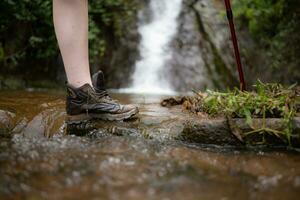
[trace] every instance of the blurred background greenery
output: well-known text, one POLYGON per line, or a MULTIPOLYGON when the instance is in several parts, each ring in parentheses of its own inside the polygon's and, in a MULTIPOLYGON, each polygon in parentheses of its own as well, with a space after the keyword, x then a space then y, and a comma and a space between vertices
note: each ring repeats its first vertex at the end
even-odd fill
MULTIPOLYGON (((4 0, 0 2, 0 71, 1 75, 0 80, 17 78, 23 81, 22 84, 11 85, 11 82, 17 83, 14 81, 10 81, 2 87, 23 87, 23 83, 28 86, 47 87, 55 86, 50 80, 57 80, 59 73, 63 73, 59 56, 59 52, 53 26, 52 17, 52 0, 23 0, 19 1, 9 0, 4 0)), ((99 60, 103 60, 109 46, 117 45, 113 39, 122 37, 125 24, 128 24, 136 14, 138 1, 130 0, 104 0, 100 1, 89 1, 89 25, 90 33, 89 31, 90 54, 91 64, 99 64, 99 60)))
MULTIPOLYGON (((54 33, 52 21, 52 0, 24 0, 20 1, 8 0, 1 0, 0 5, 0 89, 31 87, 55 87, 64 81, 62 64, 54 33)), ((257 69, 257 73, 270 73, 275 78, 270 80, 286 83, 292 83, 300 80, 300 23, 299 16, 300 10, 299 0, 234 0, 233 5, 239 31, 249 33, 263 57, 264 61, 259 63, 253 62, 253 56, 248 55, 246 51, 242 51, 242 55, 250 67, 257 69), (263 67, 264 71, 259 70, 263 67)), ((101 0, 101 1, 89 1, 90 25, 89 39, 90 43, 90 57, 93 72, 101 67, 108 73, 113 73, 120 68, 124 76, 129 76, 132 71, 128 66, 132 66, 138 57, 137 48, 139 37, 136 32, 134 38, 126 38, 130 29, 137 29, 137 18, 138 12, 146 1, 132 0, 101 0), (116 63, 114 67, 110 67, 115 60, 128 59, 128 49, 135 55, 130 57, 129 61, 124 62, 124 67, 116 63), (125 40, 133 41, 129 48, 120 49, 125 40), (112 54, 118 50, 118 56, 112 54)), ((123 84, 118 80, 122 77, 114 76, 107 82, 114 87, 119 87, 123 84)), ((243 50, 249 48, 242 42, 243 38, 239 38, 243 50)))
POLYGON ((300 1, 296 0, 239 0, 234 2, 235 14, 239 23, 242 28, 247 28, 259 47, 265 53, 266 59, 267 70, 273 71, 277 81, 291 83, 300 81, 300 5, 300 1))

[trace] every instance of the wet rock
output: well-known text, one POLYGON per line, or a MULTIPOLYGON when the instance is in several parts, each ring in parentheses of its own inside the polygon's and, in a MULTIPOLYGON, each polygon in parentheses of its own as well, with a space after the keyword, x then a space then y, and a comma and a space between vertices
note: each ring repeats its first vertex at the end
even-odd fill
MULTIPOLYGON (((37 115, 23 128, 22 133, 23 134, 27 137, 31 138, 36 137, 50 137, 54 135, 54 134, 58 134, 62 133, 64 124, 65 122, 65 114, 64 110, 63 113, 59 108, 58 110, 52 109, 47 109, 37 115)), ((17 130, 21 127, 16 127, 17 130)), ((22 124, 19 125, 22 126, 22 124)))
POLYGON ((166 99, 165 99, 161 102, 161 106, 165 107, 169 107, 178 105, 182 105, 187 99, 187 97, 185 96, 183 97, 173 97, 166 99))
MULTIPOLYGON (((107 136, 108 134, 125 137, 142 137, 146 139, 161 141, 169 141, 180 140, 185 142, 202 144, 228 146, 244 146, 245 144, 254 145, 263 141, 270 145, 286 145, 285 141, 275 135, 269 134, 264 135, 260 134, 255 134, 246 136, 243 134, 254 130, 253 126, 257 129, 260 129, 264 123, 262 119, 253 119, 253 124, 252 128, 247 124, 245 119, 232 119, 230 124, 227 118, 212 119, 207 117, 194 114, 183 110, 183 106, 173 106, 168 108, 162 107, 158 104, 146 105, 141 106, 141 112, 138 118, 132 121, 120 122, 113 122, 95 121, 67 126, 67 133, 79 136, 87 136, 93 138, 98 138, 107 136), (239 134, 235 134, 235 130, 239 130, 239 134)), ((299 136, 300 134, 300 118, 295 118, 293 124, 294 132, 292 136, 293 146, 300 146, 299 136)), ((276 130, 284 130, 283 119, 266 119, 265 123, 266 127, 276 130)), ((176 102, 176 99, 171 99, 171 102, 176 102)))
POLYGON ((42 114, 35 116, 30 122, 29 122, 25 128, 22 133, 27 137, 44 137, 45 129, 44 122, 42 114))
MULTIPOLYGON (((270 129, 280 131, 284 131, 285 128, 283 119, 273 118, 267 118, 266 120, 260 119, 253 119, 253 123, 251 128, 248 123, 247 124, 245 119, 234 119, 234 122, 243 133, 246 133, 254 130, 252 129, 254 128, 258 130, 264 127, 264 126, 270 129)), ((278 135, 270 133, 268 134, 258 134, 248 135, 244 137, 245 142, 252 144, 261 143, 259 142, 265 141, 266 144, 269 144, 286 145, 287 142, 285 137, 281 138, 277 136, 281 136, 279 135, 278 135)), ((300 146, 300 119, 299 117, 295 117, 292 122, 292 128, 293 128, 291 137, 291 141, 294 147, 295 146, 300 146)))
MULTIPOLYGON (((194 120, 187 122, 183 131, 177 138, 181 140, 196 143, 206 144, 227 145, 240 146, 246 143, 251 145, 255 145, 265 140, 265 143, 271 145, 286 145, 285 141, 279 138, 275 135, 269 134, 264 135, 262 134, 257 134, 251 135, 244 137, 242 141, 237 137, 233 133, 228 123, 227 119, 216 119, 194 120)), ((271 129, 276 130, 283 130, 283 119, 266 119, 265 122, 261 119, 253 119, 253 126, 257 129, 263 127, 263 123, 265 123, 265 126, 271 129)), ((292 142, 294 146, 300 146, 300 142, 299 138, 300 134, 300 118, 295 118, 293 121, 293 129, 292 142)), ((231 119, 236 126, 242 133, 246 133, 254 130, 247 124, 245 119, 231 119)))
POLYGON ((10 131, 14 125, 14 119, 16 116, 15 114, 8 111, 2 110, 0 110, 0 137, 8 137, 10 135, 10 131))
MULTIPOLYGON (((2 129, 2 133, 8 134, 8 130, 15 134, 20 133, 27 138, 34 138, 38 139, 49 138, 56 135, 74 135, 94 139, 106 137, 110 135, 124 137, 144 138, 161 142, 178 141, 178 140, 190 143, 207 144, 212 144, 224 146, 228 145, 233 146, 242 146, 245 144, 255 145, 263 140, 269 144, 280 145, 286 145, 283 140, 279 138, 274 134, 254 134, 246 136, 243 134, 253 130, 244 119, 233 119, 230 124, 226 118, 212 119, 205 115, 193 114, 185 110, 185 105, 180 105, 168 107, 163 107, 159 104, 160 98, 155 102, 150 102, 139 103, 140 113, 138 117, 134 119, 122 122, 111 122, 95 120, 84 123, 72 125, 65 123, 65 117, 64 102, 59 99, 30 94, 30 99, 34 98, 36 102, 34 103, 39 105, 37 110, 30 109, 32 101, 24 100, 22 107, 18 110, 19 107, 15 107, 17 113, 21 113, 21 116, 15 116, 15 114, 4 111, 0 111, 1 117, 1 123, 6 125, 2 129), (24 107, 29 109, 23 110, 24 107)), ((293 146, 300 146, 300 118, 298 117, 293 122, 294 131, 291 137, 293 146)), ((282 119, 266 119, 266 127, 276 130, 284 130, 282 119)), ((177 104, 182 104, 182 102, 186 102, 186 98, 179 97, 177 98, 170 98, 162 103, 165 106, 177 104)), ((253 126, 257 129, 261 128, 263 124, 263 119, 253 119, 253 126)), ((18 102, 13 98, 8 100, 6 105, 12 105, 18 102)), ((134 97, 129 103, 137 103, 134 97)))
POLYGON ((225 145, 229 145, 240 146, 241 142, 232 134, 226 120, 224 119, 219 119, 221 120, 216 120, 190 121, 186 123, 184 129, 180 135, 176 138, 188 142, 206 144, 225 145))
MULTIPOLYGON (((240 137, 237 136, 226 118, 214 119, 202 118, 197 115, 191 114, 182 111, 180 106, 168 108, 169 112, 168 116, 157 116, 153 117, 148 115, 141 115, 137 121, 131 122, 100 122, 95 121, 89 125, 76 125, 72 127, 68 133, 83 136, 87 136, 95 138, 103 137, 103 135, 111 134, 111 135, 127 137, 142 137, 146 139, 161 141, 169 141, 180 140, 185 142, 202 144, 226 146, 235 146, 256 145, 264 140, 266 144, 276 146, 286 145, 286 141, 271 134, 255 134, 247 136, 243 134, 254 130, 247 124, 245 119, 232 119, 232 123, 235 124, 236 129, 240 130, 240 137)), ((300 134, 300 118, 295 118, 293 122, 294 128, 292 139, 293 146, 300 146, 299 136, 300 134)), ((276 130, 283 130, 284 128, 282 119, 266 119, 265 123, 266 127, 276 130)), ((262 127, 264 123, 262 119, 253 119, 253 126, 258 129, 262 127)), ((156 109, 160 109, 159 104, 156 109)))
POLYGON ((9 126, 12 124, 12 119, 16 116, 15 114, 8 111, 2 110, 0 110, 0 123, 4 125, 9 126))
POLYGON ((296 133, 299 134, 300 134, 300 117, 296 117, 296 119, 295 117, 292 123, 293 128, 294 127, 296 133))
POLYGON ((22 132, 28 123, 28 120, 25 118, 24 118, 20 120, 14 128, 13 127, 12 133, 17 134, 22 132))

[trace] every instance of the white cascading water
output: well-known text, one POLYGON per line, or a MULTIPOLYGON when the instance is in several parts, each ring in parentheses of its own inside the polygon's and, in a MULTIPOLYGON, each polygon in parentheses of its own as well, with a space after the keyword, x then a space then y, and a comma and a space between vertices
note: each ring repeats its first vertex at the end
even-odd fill
POLYGON ((167 60, 171 58, 171 50, 169 47, 170 43, 177 31, 177 18, 181 10, 182 0, 151 0, 150 5, 151 19, 149 23, 145 23, 142 21, 143 17, 140 15, 140 23, 139 32, 141 36, 141 43, 139 48, 141 56, 141 60, 136 61, 135 70, 133 77, 133 83, 132 87, 125 90, 125 91, 135 93, 148 93, 165 94, 174 93, 170 84, 166 78, 162 74, 163 69, 167 60))

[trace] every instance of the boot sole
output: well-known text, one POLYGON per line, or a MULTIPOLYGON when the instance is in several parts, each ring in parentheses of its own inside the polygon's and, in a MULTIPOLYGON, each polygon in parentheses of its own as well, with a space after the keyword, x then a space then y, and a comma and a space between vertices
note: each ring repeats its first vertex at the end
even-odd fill
POLYGON ((93 119, 98 119, 108 121, 120 121, 132 118, 134 116, 140 111, 136 108, 136 109, 126 112, 127 113, 115 114, 103 113, 99 114, 91 113, 87 113, 76 115, 68 115, 66 120, 68 124, 69 123, 73 124, 80 123, 93 119))

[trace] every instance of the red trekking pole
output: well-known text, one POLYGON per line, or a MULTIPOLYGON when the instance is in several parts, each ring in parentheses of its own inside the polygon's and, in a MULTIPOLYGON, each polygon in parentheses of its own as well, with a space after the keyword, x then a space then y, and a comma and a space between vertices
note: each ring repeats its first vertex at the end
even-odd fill
POLYGON ((234 23, 233 20, 233 14, 230 2, 230 0, 225 0, 225 4, 226 8, 227 16, 229 23, 234 49, 236 60, 239 76, 240 84, 240 88, 242 91, 246 90, 246 86, 244 76, 243 71, 240 54, 237 40, 234 23))

